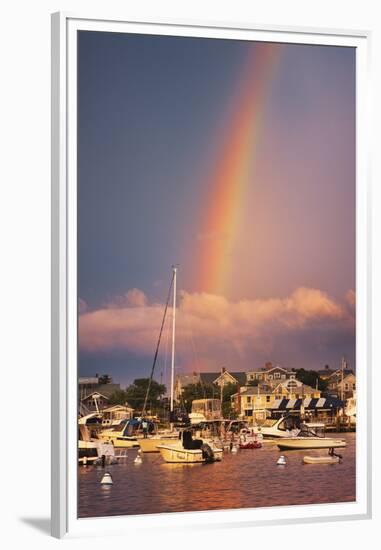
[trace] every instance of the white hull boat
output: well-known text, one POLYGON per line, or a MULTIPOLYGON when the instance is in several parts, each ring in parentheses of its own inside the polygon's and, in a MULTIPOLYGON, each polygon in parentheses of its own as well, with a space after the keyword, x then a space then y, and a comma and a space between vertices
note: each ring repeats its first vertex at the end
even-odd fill
POLYGON ((213 460, 208 459, 205 455, 202 449, 184 449, 180 443, 176 445, 159 445, 158 449, 165 462, 170 463, 187 463, 191 464, 198 463, 202 463, 214 461, 222 461, 223 451, 222 449, 213 449, 213 460))
POLYGON ((336 464, 340 462, 340 458, 337 456, 304 456, 303 459, 303 463, 308 464, 336 464))
POLYGON ((167 435, 160 436, 160 435, 144 438, 138 439, 138 443, 142 452, 146 453, 150 453, 159 452, 158 445, 172 445, 178 441, 178 434, 174 434, 173 436, 167 435))
MULTIPOLYGON (((294 418, 290 416, 284 416, 278 419, 267 419, 263 425, 258 428, 259 433, 265 438, 268 439, 290 438, 299 434, 301 430, 301 421, 296 417, 294 418)), ((317 432, 323 432, 325 427, 324 423, 303 423, 304 428, 311 429, 317 432)))
POLYGON ((89 431, 85 425, 79 425, 78 454, 78 460, 79 464, 87 464, 94 463, 101 460, 104 455, 106 463, 111 463, 115 458, 114 447, 112 443, 102 441, 98 439, 91 438, 89 431))
POLYGON ((346 447, 347 444, 345 440, 326 437, 293 437, 289 438, 284 438, 280 439, 277 445, 280 450, 317 449, 326 449, 341 448, 346 447))

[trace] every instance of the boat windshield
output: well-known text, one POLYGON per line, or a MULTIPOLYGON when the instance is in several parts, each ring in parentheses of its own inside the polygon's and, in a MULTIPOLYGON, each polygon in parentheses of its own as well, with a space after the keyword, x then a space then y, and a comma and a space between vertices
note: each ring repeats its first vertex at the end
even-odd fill
POLYGON ((301 437, 324 437, 324 428, 318 427, 320 426, 313 427, 309 426, 306 424, 301 424, 300 431, 298 435, 301 437))

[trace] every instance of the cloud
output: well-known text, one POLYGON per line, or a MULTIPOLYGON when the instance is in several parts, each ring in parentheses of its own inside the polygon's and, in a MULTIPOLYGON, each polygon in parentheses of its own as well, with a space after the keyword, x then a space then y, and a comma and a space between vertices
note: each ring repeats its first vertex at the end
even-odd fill
POLYGON ((145 307, 147 304, 147 298, 143 291, 136 288, 128 290, 125 294, 116 296, 113 300, 106 304, 106 308, 113 309, 117 309, 133 307, 145 307))
MULTIPOLYGON (((324 349, 325 343, 340 338, 352 337, 354 333, 354 312, 347 306, 348 294, 342 304, 334 300, 321 290, 301 287, 284 298, 270 298, 232 302, 221 296, 204 293, 181 293, 177 312, 176 349, 188 364, 197 362, 210 365, 214 361, 219 362, 236 357, 249 360, 254 353, 262 355, 274 353, 280 346, 301 347, 307 341, 324 349)), ((138 289, 131 289, 122 297, 118 297, 104 308, 82 314, 79 321, 80 349, 89 352, 124 350, 143 356, 152 355, 157 339, 164 308, 163 304, 150 304, 143 292, 138 289)), ((170 330, 171 309, 169 309, 167 328, 170 330)))
POLYGON ((356 298, 355 291, 352 289, 347 292, 345 297, 346 299, 347 304, 353 309, 355 308, 356 300, 356 298))

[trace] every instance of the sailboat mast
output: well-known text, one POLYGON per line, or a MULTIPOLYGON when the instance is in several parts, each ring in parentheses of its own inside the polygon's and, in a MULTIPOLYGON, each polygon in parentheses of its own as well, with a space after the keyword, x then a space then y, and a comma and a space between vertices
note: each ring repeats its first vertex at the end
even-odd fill
POLYGON ((174 409, 174 380, 175 358, 175 341, 176 319, 176 297, 177 275, 177 268, 173 266, 173 304, 172 327, 172 346, 171 369, 171 382, 170 405, 170 412, 172 413, 174 409))

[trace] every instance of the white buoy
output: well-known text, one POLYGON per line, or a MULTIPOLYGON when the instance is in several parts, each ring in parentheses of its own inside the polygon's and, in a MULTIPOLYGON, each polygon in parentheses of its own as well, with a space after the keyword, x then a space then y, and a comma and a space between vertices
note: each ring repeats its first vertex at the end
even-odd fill
POLYGON ((113 483, 113 481, 110 473, 106 472, 103 476, 100 483, 106 485, 112 485, 113 483))
POLYGON ((277 465, 286 465, 287 461, 285 456, 283 455, 281 455, 278 460, 277 463, 277 465))
POLYGON ((135 464, 140 464, 142 463, 141 450, 140 448, 138 451, 138 453, 134 461, 135 464))

